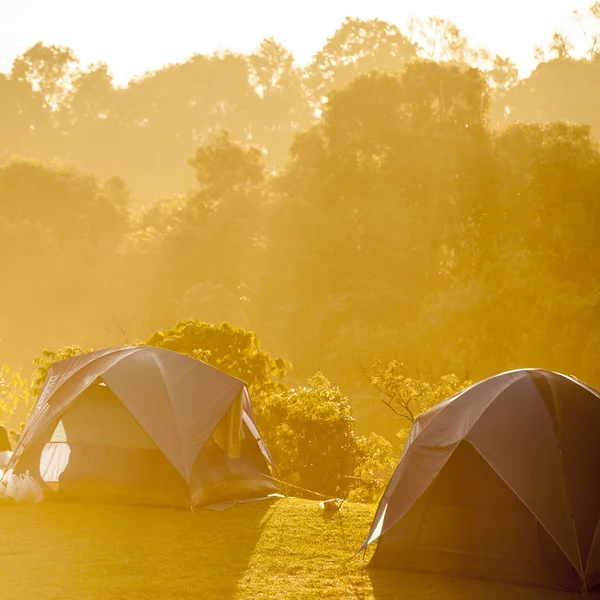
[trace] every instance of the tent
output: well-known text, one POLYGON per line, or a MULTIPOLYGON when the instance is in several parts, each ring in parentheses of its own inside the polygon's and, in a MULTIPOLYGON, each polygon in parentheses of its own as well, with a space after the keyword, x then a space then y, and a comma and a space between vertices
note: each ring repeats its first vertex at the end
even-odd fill
POLYGON ((525 369, 500 374, 472 386, 429 410, 415 421, 400 462, 382 498, 369 533, 359 551, 379 540, 369 566, 423 572, 433 572, 555 588, 581 593, 592 589, 600 584, 600 393, 574 378, 545 370, 525 369))
POLYGON ((5 474, 28 472, 44 486, 46 498, 69 499, 167 505, 188 507, 263 497, 280 491, 269 472, 274 463, 258 432, 247 389, 243 382, 197 360, 172 351, 145 346, 106 349, 63 360, 52 365, 5 474))

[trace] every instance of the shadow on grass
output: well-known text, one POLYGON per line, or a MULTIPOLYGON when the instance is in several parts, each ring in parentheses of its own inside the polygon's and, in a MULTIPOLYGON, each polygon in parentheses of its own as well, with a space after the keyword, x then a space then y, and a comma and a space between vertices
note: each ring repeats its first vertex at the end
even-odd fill
MULTIPOLYGON (((548 589, 504 584, 490 581, 424 573, 388 570, 369 566, 365 563, 365 573, 370 581, 373 597, 377 600, 390 600, 398 598, 405 600, 572 600, 578 598, 578 595, 548 589)), ((597 597, 589 595, 588 600, 597 597)))
POLYGON ((0 561, 2 567, 1 600, 23 600, 47 598, 99 600, 122 599, 134 600, 219 598, 228 599, 234 596, 240 579, 246 570, 273 504, 271 500, 236 506, 223 512, 199 511, 194 514, 181 510, 86 504, 44 504, 32 507, 14 505, 0 507, 0 529, 3 534, 3 543, 0 547, 0 561))

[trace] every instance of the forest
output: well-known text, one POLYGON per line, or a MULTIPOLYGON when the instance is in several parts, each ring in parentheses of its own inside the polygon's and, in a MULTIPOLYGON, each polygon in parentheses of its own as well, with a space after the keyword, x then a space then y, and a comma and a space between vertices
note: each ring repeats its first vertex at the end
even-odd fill
POLYGON ((589 50, 581 57, 559 32, 536 53, 537 67, 523 78, 510 60, 471 46, 454 24, 434 17, 406 31, 380 20, 346 19, 306 67, 300 68, 285 47, 268 38, 251 54, 196 55, 115 87, 108 64, 82 65, 71 49, 38 43, 15 58, 12 71, 0 75, 0 365, 0 419, 18 431, 53 360, 94 348, 145 343, 185 352, 241 377, 251 386, 260 427, 287 481, 331 495, 352 488, 354 500, 371 500, 395 464, 410 425, 419 412, 472 382, 517 367, 543 367, 572 375, 600 387, 600 171, 598 91, 600 87, 600 3, 589 10, 589 50), (310 468, 324 460, 337 462, 328 475, 310 468))

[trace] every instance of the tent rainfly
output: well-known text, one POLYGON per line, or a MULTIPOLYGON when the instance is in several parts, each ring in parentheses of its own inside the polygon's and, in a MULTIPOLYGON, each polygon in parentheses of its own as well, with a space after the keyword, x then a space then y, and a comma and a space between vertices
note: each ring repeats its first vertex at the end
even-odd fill
POLYGON ((561 589, 581 593, 600 585, 600 393, 572 377, 544 370, 524 369, 501 374, 475 384, 424 413, 415 421, 402 457, 378 507, 371 530, 359 551, 379 540, 370 565, 375 567, 450 574, 561 589))
POLYGON ((145 346, 106 349, 63 360, 52 365, 35 406, 26 424, 5 475, 29 472, 43 485, 46 498, 53 498, 182 506, 188 507, 264 497, 280 491, 269 472, 274 463, 258 432, 247 389, 243 382, 197 360, 172 351, 145 346))

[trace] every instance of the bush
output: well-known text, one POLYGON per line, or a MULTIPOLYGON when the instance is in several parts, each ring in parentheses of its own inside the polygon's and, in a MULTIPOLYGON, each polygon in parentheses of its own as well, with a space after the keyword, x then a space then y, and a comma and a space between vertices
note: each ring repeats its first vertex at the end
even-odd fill
POLYGON ((392 361, 386 364, 378 360, 373 366, 369 379, 373 387, 378 393, 381 401, 392 411, 399 423, 398 436, 403 447, 417 417, 439 403, 471 385, 471 381, 464 381, 453 374, 445 375, 437 379, 412 378, 404 375, 404 366, 397 361, 392 361))
MULTIPOLYGON (((351 483, 359 453, 359 441, 354 432, 354 419, 347 398, 322 375, 318 373, 308 381, 308 385, 269 396, 264 397, 255 410, 261 432, 273 456, 283 480, 309 490, 331 496, 342 494, 351 483)), ((297 490, 290 490, 295 496, 297 490)))
POLYGON ((147 341, 148 345, 164 348, 185 354, 203 361, 231 375, 239 378, 245 382, 253 395, 284 389, 279 384, 289 368, 289 363, 280 358, 273 359, 267 352, 261 349, 259 341, 255 334, 225 323, 218 325, 206 323, 196 319, 190 319, 178 323, 168 331, 158 331, 147 341))
POLYGON ((11 428, 18 427, 20 423, 26 419, 30 410, 33 398, 30 389, 29 383, 17 372, 12 372, 7 365, 3 365, 0 369, 0 422, 11 428))
POLYGON ((359 459, 354 474, 354 481, 348 497, 349 501, 370 503, 377 502, 385 489, 398 463, 399 458, 390 442, 377 434, 372 433, 368 436, 359 438, 358 445, 359 459))

